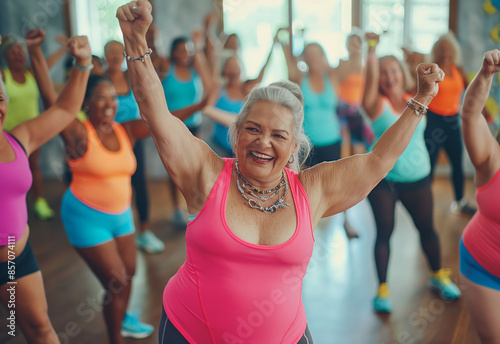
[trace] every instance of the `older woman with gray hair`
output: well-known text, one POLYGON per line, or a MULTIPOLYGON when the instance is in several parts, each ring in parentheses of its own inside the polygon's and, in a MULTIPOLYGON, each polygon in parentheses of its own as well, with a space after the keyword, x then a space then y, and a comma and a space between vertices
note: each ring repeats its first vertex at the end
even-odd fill
POLYGON ((438 93, 429 106, 427 117, 427 124, 424 135, 431 162, 431 177, 433 176, 438 155, 442 146, 450 160, 452 182, 454 193, 454 200, 450 206, 451 211, 464 214, 473 214, 476 210, 470 206, 464 196, 464 189, 465 177, 463 167, 463 147, 460 118, 460 106, 463 93, 468 83, 466 73, 460 66, 461 49, 453 33, 450 32, 441 36, 433 46, 431 53, 431 61, 437 64, 445 72, 445 77, 438 93))
POLYGON ((302 281, 313 250, 313 230, 321 218, 341 212, 361 201, 390 170, 407 145, 421 119, 424 108, 437 92, 443 74, 435 64, 419 66, 419 90, 399 119, 379 140, 372 152, 318 165, 304 171, 300 169, 310 147, 302 127, 304 112, 302 94, 297 85, 289 82, 281 82, 252 90, 230 131, 236 159, 221 159, 202 141, 193 136, 182 122, 171 115, 164 98, 161 84, 147 55, 146 31, 152 20, 150 2, 139 0, 120 7, 117 13, 124 39, 131 84, 143 117, 150 129, 165 167, 186 198, 190 219, 186 233, 187 260, 168 283, 163 294, 163 309, 159 332, 159 343, 312 343, 301 298, 302 281))

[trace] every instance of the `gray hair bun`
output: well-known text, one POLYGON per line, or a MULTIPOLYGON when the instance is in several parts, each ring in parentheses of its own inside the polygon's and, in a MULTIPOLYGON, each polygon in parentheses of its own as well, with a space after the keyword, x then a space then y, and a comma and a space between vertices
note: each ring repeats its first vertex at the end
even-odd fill
POLYGON ((269 87, 276 87, 285 89, 292 93, 299 101, 302 105, 303 107, 304 103, 303 94, 300 88, 297 84, 290 81, 284 80, 282 81, 274 82, 269 85, 269 87))

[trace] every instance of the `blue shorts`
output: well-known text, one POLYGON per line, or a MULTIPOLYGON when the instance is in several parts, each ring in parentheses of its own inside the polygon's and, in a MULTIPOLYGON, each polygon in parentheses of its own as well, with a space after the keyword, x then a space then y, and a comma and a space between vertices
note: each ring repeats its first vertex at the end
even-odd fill
POLYGON ((459 256, 460 254, 460 272, 471 281, 477 284, 500 291, 500 278, 495 276, 486 270, 474 259, 465 246, 462 239, 460 241, 459 256))
POLYGON ((64 194, 61 207, 61 213, 62 221, 70 242, 72 246, 80 248, 91 247, 103 244, 112 240, 117 237, 129 235, 135 232, 135 227, 132 213, 130 205, 122 214, 108 214, 92 208, 83 203, 74 196, 69 188, 64 194))

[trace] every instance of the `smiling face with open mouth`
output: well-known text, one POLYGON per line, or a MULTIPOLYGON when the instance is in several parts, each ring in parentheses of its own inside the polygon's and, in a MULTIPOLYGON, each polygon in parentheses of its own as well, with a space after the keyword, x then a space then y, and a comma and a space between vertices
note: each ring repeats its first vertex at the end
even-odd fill
POLYGON ((89 118, 95 127, 102 125, 110 125, 115 119, 118 106, 117 95, 114 87, 109 81, 104 81, 95 86, 89 99, 85 102, 89 110, 89 118))
POLYGON ((404 91, 404 74, 398 61, 394 58, 390 57, 386 57, 380 61, 380 89, 386 96, 397 95, 404 91))
POLYGON ((290 110, 284 106, 266 101, 258 101, 251 106, 241 128, 238 133, 236 152, 238 159, 241 173, 256 187, 261 189, 272 188, 281 180, 281 172, 298 146, 295 142, 293 133, 294 119, 290 110))

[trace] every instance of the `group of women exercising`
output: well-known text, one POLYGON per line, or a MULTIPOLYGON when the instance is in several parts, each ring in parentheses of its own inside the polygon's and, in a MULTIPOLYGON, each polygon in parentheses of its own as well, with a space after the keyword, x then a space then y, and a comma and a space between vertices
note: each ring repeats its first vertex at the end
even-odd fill
MULTIPOLYGON (((61 216, 69 241, 108 292, 102 309, 111 344, 123 343, 123 337, 142 338, 150 336, 155 327, 141 322, 137 314, 127 312, 138 247, 151 254, 164 251, 164 243, 150 230, 144 138, 152 136, 169 177, 174 208, 172 224, 186 227, 187 260, 165 287, 159 331, 159 343, 313 343, 300 294, 305 269, 314 245, 313 233, 321 218, 344 212, 346 233, 351 239, 359 234, 349 223, 346 211, 367 196, 372 207, 377 230, 374 253, 379 285, 372 303, 375 312, 390 313, 393 307, 387 282, 391 235, 394 229, 395 205, 399 199, 414 221, 430 271, 429 285, 447 302, 460 298, 461 292, 451 279, 451 271, 441 266, 440 242, 433 223, 432 175, 441 146, 450 159, 455 197, 451 211, 473 215, 460 241, 460 273, 465 299, 475 326, 484 343, 500 343, 500 313, 500 219, 495 209, 499 193, 500 146, 482 114, 495 73, 500 71, 500 50, 487 51, 476 77, 468 84, 459 65, 460 48, 451 33, 443 36, 434 44, 431 63, 419 64, 414 79, 404 62, 393 56, 378 57, 376 50, 380 37, 373 33, 350 35, 347 40, 348 59, 331 69, 322 46, 314 42, 306 46, 302 56, 308 68, 306 72, 297 69, 297 58, 275 33, 274 44, 282 44, 291 80, 259 86, 273 51, 273 46, 257 78, 246 80, 237 35, 229 36, 224 47, 213 33, 213 17, 207 17, 204 38, 200 32, 173 40, 169 58, 162 58, 153 50, 157 28, 152 26, 151 3, 141 0, 123 5, 116 11, 125 42, 109 41, 105 47, 105 68, 97 70, 101 60, 92 55, 86 36, 70 37, 66 47, 73 60, 66 84, 58 95, 54 89, 41 47, 46 34, 40 28, 26 33, 26 43, 31 65, 27 68, 25 47, 15 36, 4 36, 1 47, 4 67, 0 84, 0 255, 0 300, 7 308, 10 282, 16 281, 17 322, 29 343, 60 343, 48 316, 42 277, 28 240, 26 193, 40 177, 32 157, 43 144, 59 134, 62 138, 72 179, 62 199, 61 216), (464 199, 463 143, 476 170, 477 212, 464 199), (203 142, 199 132, 203 114, 215 122, 213 136, 203 142), (132 209, 132 188, 135 192, 139 229, 136 234, 132 209), (284 277, 289 271, 300 272, 293 286, 284 277), (38 115, 37 97, 41 96, 46 110, 38 115), (345 157, 341 158, 341 143, 349 136, 345 157), (179 201, 179 192, 185 198, 188 215, 179 201), (8 274, 12 263, 16 267, 14 275, 8 274), (361 50, 367 45, 366 62, 361 50)), ((50 213, 50 208, 36 190, 37 202, 44 202, 41 213, 50 213)))

